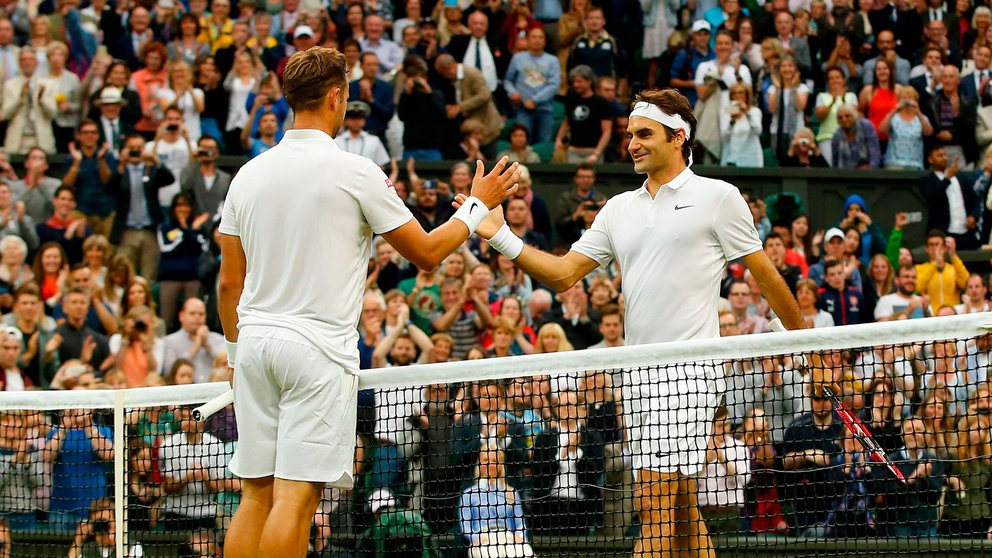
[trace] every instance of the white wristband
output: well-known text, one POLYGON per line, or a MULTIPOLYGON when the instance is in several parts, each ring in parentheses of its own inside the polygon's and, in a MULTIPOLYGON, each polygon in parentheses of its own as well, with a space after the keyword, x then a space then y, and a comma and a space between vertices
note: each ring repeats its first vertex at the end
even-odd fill
POLYGON ((237 342, 232 342, 225 339, 226 346, 228 367, 233 369, 235 366, 237 347, 238 346, 237 342))
POLYGON ((515 235, 505 222, 494 236, 489 240, 489 244, 500 253, 511 260, 515 259, 520 255, 524 248, 524 241, 515 235))
POLYGON ((461 205, 452 216, 452 219, 457 219, 462 221, 468 227, 470 236, 475 233, 476 229, 488 215, 489 210, 485 203, 475 196, 469 196, 461 205))

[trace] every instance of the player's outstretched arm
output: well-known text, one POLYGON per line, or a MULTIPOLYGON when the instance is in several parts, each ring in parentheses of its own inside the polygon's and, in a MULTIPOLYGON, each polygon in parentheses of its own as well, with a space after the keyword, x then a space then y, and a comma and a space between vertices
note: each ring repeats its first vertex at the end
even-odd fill
POLYGON ((472 183, 471 196, 449 221, 429 233, 425 232, 419 222, 414 219, 392 231, 383 234, 384 238, 404 257, 423 270, 433 270, 452 252, 459 248, 473 232, 491 208, 497 207, 518 188, 519 176, 519 163, 514 163, 508 166, 508 157, 503 157, 488 174, 484 174, 484 167, 482 161, 477 161, 475 176, 472 183))
MULTIPOLYGON (((505 224, 502 207, 495 207, 476 230, 477 234, 490 242, 492 246, 514 261, 515 265, 533 278, 559 292, 564 292, 586 275, 598 267, 597 262, 587 256, 571 250, 563 256, 556 256, 524 244, 518 239, 512 242, 523 248, 519 253, 504 253, 498 238, 494 239, 497 235, 513 234, 502 228, 505 224)), ((467 199, 462 195, 458 195, 453 204, 457 207, 467 199)))
POLYGON ((537 248, 527 245, 517 258, 513 260, 516 266, 535 279, 559 293, 565 292, 589 273, 596 269, 598 265, 594 260, 578 252, 570 251, 562 256, 557 256, 544 252, 537 248))

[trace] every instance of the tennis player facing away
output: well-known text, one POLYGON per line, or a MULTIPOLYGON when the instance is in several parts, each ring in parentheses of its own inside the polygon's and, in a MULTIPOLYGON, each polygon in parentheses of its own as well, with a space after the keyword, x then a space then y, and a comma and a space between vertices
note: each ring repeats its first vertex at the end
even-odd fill
POLYGON ((240 440, 229 469, 243 480, 243 497, 226 537, 225 554, 228 558, 304 558, 311 524, 324 486, 351 487, 355 444, 358 371, 357 327, 373 232, 383 235, 398 252, 422 269, 432 269, 467 239, 488 213, 514 191, 519 177, 516 163, 507 168, 505 157, 484 177, 481 161, 477 166, 470 197, 448 222, 427 235, 405 206, 382 171, 371 160, 339 150, 332 138, 340 129, 347 105, 347 62, 337 50, 317 47, 296 53, 286 65, 283 84, 286 99, 295 112, 295 124, 278 145, 246 164, 232 183, 223 212, 219 310, 228 346, 229 364, 234 370, 234 397, 240 440))
MULTIPOLYGON (((504 223, 500 207, 476 231, 521 269, 561 293, 595 269, 616 260, 622 272, 622 288, 626 301, 626 344, 640 344, 715 337, 719 335, 718 311, 719 287, 727 263, 740 258, 748 266, 774 311, 790 330, 805 326, 794 297, 763 250, 747 204, 737 188, 726 182, 696 176, 691 169, 690 139, 697 123, 686 98, 674 89, 644 91, 638 96, 627 126, 635 172, 647 175, 641 187, 609 199, 593 223, 565 256, 557 257, 523 244, 504 223)), ((691 475, 702 470, 712 421, 724 388, 722 368, 689 363, 684 366, 634 371, 623 383, 624 404, 629 414, 631 448, 637 479, 635 502, 642 524, 634 556, 716 556, 696 502, 696 484, 691 475)))

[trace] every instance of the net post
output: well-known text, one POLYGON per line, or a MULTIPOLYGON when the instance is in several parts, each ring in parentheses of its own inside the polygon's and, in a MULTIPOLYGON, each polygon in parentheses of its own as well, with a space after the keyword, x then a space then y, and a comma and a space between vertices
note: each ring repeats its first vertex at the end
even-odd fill
POLYGON ((116 390, 114 401, 114 494, 115 518, 115 536, 116 556, 124 557, 126 530, 125 531, 126 513, 125 484, 127 480, 125 474, 126 455, 125 410, 124 390, 116 390))

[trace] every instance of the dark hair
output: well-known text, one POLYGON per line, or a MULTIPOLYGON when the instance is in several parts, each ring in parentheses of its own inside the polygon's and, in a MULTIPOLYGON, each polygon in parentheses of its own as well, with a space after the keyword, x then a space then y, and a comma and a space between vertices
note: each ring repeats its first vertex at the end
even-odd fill
POLYGON ((190 13, 186 13, 180 18, 179 23, 181 27, 182 22, 191 21, 196 25, 194 33, 194 37, 199 35, 201 31, 201 27, 199 19, 194 15, 190 13))
POLYGON ((932 43, 928 43, 928 44, 924 50, 923 55, 924 59, 928 53, 932 51, 937 52, 940 56, 941 62, 944 63, 946 62, 945 54, 943 50, 938 46, 932 43))
POLYGON ((378 62, 378 57, 376 53, 371 51, 365 51, 360 53, 359 58, 359 64, 363 63, 366 58, 370 56, 375 57, 378 62))
POLYGON ((23 284, 14 291, 14 302, 25 296, 33 296, 40 299, 41 294, 39 286, 33 281, 31 281, 23 284))
POLYGON ((191 361, 187 359, 183 358, 179 358, 174 362, 169 371, 169 376, 168 374, 167 380, 170 384, 174 384, 176 374, 180 368, 184 366, 188 366, 194 369, 195 372, 195 367, 191 361))
POLYGON ((87 301, 89 300, 90 293, 84 289, 80 287, 69 287, 65 292, 64 299, 68 299, 69 295, 78 294, 86 297, 87 301))
POLYGON ((170 216, 175 220, 176 211, 177 207, 183 202, 191 208, 191 212, 195 215, 195 211, 194 202, 187 195, 182 193, 177 193, 173 198, 172 202, 170 206, 170 216))
POLYGON ((773 230, 767 233, 763 244, 766 248, 769 240, 773 239, 777 239, 781 241, 784 246, 785 241, 781 233, 773 230))
POLYGON ((719 29, 716 33, 714 37, 714 41, 715 43, 715 38, 721 36, 719 35, 724 35, 731 39, 732 42, 736 42, 737 39, 734 32, 728 29, 719 29))
POLYGON ((932 229, 927 232, 925 240, 929 240, 931 238, 937 237, 942 240, 946 238, 946 232, 940 229, 932 229))
POLYGON ((213 135, 207 134, 203 134, 198 140, 197 145, 201 144, 204 140, 208 140, 213 141, 219 145, 219 141, 213 135))
POLYGON ((839 266, 843 266, 842 260, 832 258, 824 259, 824 274, 826 275, 829 269, 839 266))
POLYGON ((81 269, 87 269, 88 271, 89 267, 88 264, 84 262, 77 262, 70 267, 70 274, 81 269))
POLYGON ((60 267, 65 265, 68 261, 66 253, 62 245, 55 242, 46 242, 37 250, 32 267, 35 279, 40 281, 43 280, 45 275, 41 264, 43 254, 50 249, 58 249, 61 259, 60 267))
POLYGON ((900 273, 903 271, 911 271, 915 272, 916 270, 915 265, 909 264, 911 265, 904 265, 899 268, 898 273, 900 273))
POLYGON ((578 175, 579 171, 588 170, 586 171, 591 171, 595 173, 595 170, 591 164, 584 162, 580 162, 576 167, 575 175, 578 175))
POLYGON ((426 76, 429 70, 426 61, 418 55, 407 55, 404 59, 402 65, 404 73, 406 77, 417 77, 426 76))
POLYGON ((621 309, 619 305, 610 303, 612 304, 607 304, 600 308, 599 311, 600 319, 604 318, 608 316, 616 315, 622 318, 623 314, 621 309))
POLYGON ((529 143, 530 135, 528 129, 524 126, 520 124, 513 124, 508 131, 507 137, 512 136, 513 133, 517 131, 523 131, 529 143))
POLYGON ((846 80, 846 75, 841 67, 834 65, 827 67, 824 71, 824 77, 826 78, 833 71, 839 72, 846 80))
POLYGON ((92 126, 96 127, 99 132, 99 123, 92 119, 86 118, 81 121, 76 127, 77 133, 82 130, 83 126, 92 126))
MULTIPOLYGON (((689 125, 692 137, 687 137, 681 148, 684 162, 688 164, 696 131, 697 123, 693 109, 684 95, 676 89, 671 88, 660 90, 654 89, 640 92, 635 98, 635 102, 646 102, 658 106, 664 113, 678 115, 689 125)), ((667 142, 673 141, 675 130, 663 125, 666 135, 667 142)))
POLYGON ((305 51, 299 51, 292 56, 286 66, 283 76, 283 85, 284 95, 291 108, 298 114, 302 111, 314 110, 319 107, 330 90, 336 87, 347 93, 348 68, 345 56, 335 49, 320 47, 313 47, 305 51))
POLYGON ((895 78, 895 68, 886 58, 879 56, 876 63, 875 70, 873 70, 872 82, 875 90, 879 90, 880 86, 876 71, 879 64, 884 64, 890 70, 889 86, 889 90, 894 92, 895 88, 897 84, 895 78))
POLYGON ((340 50, 343 52, 344 49, 350 46, 354 46, 362 53, 362 49, 360 43, 355 39, 352 36, 343 40, 339 45, 340 50))
POLYGON ((120 67, 124 69, 126 76, 130 77, 131 73, 130 67, 126 64, 128 63, 118 60, 114 60, 109 66, 107 72, 108 77, 115 68, 120 67))
POLYGON ((53 198, 58 197, 60 193, 65 192, 69 192, 72 196, 74 201, 76 201, 77 197, 75 188, 63 184, 56 189, 53 194, 53 198))

